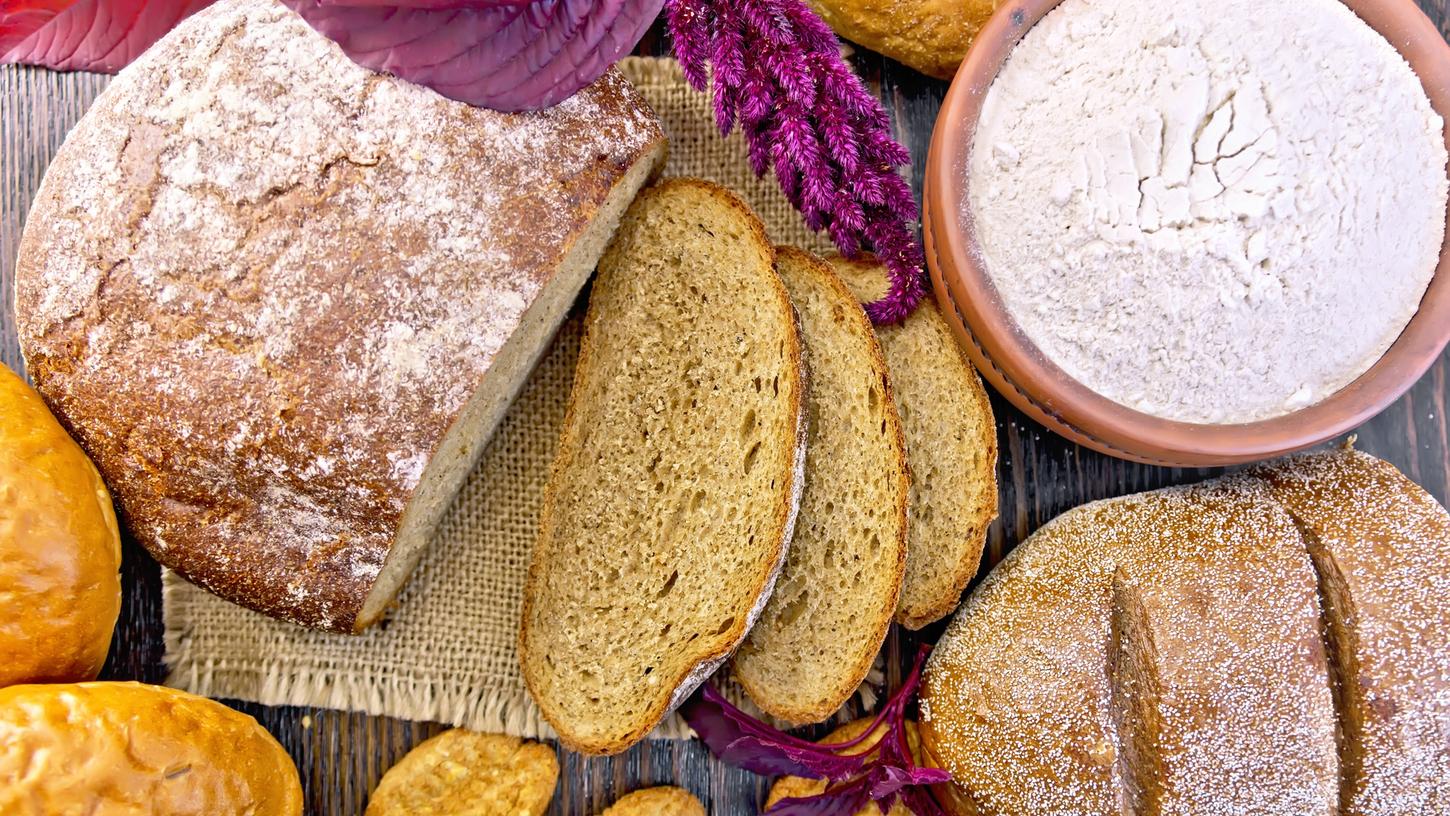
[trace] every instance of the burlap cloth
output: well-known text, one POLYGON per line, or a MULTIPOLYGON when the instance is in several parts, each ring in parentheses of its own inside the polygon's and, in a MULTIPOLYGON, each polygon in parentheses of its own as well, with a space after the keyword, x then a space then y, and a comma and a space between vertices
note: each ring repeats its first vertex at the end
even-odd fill
MULTIPOLYGON (((551 735, 525 691, 515 652, 518 612, 544 485, 562 421, 578 349, 582 310, 578 305, 496 434, 441 525, 428 552, 388 620, 361 636, 330 635, 275 621, 212 596, 168 572, 163 578, 167 684, 205 696, 261 702, 337 708, 533 737, 551 735)), ((666 175, 707 177, 740 192, 760 216, 774 242, 828 251, 826 239, 808 232, 769 176, 758 180, 751 174, 740 135, 720 139, 713 122, 709 97, 691 90, 673 60, 629 58, 619 64, 659 115, 670 143, 666 175)), ((682 736, 686 731, 672 718, 655 731, 657 737, 682 736)))

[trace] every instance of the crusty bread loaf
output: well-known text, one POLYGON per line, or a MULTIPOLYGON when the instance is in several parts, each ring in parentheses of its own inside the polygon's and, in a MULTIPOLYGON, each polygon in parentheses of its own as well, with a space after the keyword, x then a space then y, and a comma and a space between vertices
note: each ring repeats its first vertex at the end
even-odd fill
POLYGON ((1114 576, 1109 666, 1123 787, 1135 816, 1192 816, 1215 812, 1304 815, 1333 813, 1337 802, 1338 772, 1335 716, 1323 641, 1313 568, 1288 516, 1276 508, 1259 482, 1229 481, 1210 489, 1214 510, 1191 510, 1182 527, 1172 527, 1176 552, 1129 560, 1114 576), (1216 511, 1234 522, 1222 525, 1208 515, 1216 511))
POLYGON ((420 743, 385 773, 369 799, 365 816, 541 816, 547 811, 556 787, 559 768, 554 748, 535 742, 525 742, 516 737, 451 729, 420 743))
POLYGON ((758 219, 737 196, 708 182, 675 178, 647 190, 631 207, 602 261, 592 291, 573 389, 541 516, 540 531, 525 588, 519 646, 523 675, 534 699, 567 746, 593 753, 621 751, 640 739, 739 646, 770 595, 794 525, 804 468, 803 377, 796 325, 789 299, 773 268, 773 250, 758 219))
POLYGON ((92 463, 60 426, 37 393, 5 365, 0 365, 0 687, 22 683, 70 682, 94 679, 105 661, 120 608, 120 540, 110 496, 92 463))
POLYGON ((69 816, 73 814, 207 814, 211 816, 302 816, 302 792, 296 767, 281 745, 251 717, 214 701, 168 688, 125 682, 91 682, 74 684, 12 686, 0 690, 0 812, 9 816, 69 816))
POLYGON ((799 315, 803 356, 811 379, 806 401, 807 449, 804 492, 789 555, 771 599, 732 663, 733 676, 763 711, 794 724, 826 719, 848 700, 870 670, 895 613, 906 561, 907 471, 901 431, 880 347, 860 303, 824 261, 797 249, 776 248, 776 268, 799 315))
POLYGON ((276 0, 223 0, 180 24, 114 80, 75 128, 49 168, 25 227, 16 274, 16 310, 22 347, 37 387, 106 477, 123 521, 160 562, 232 601, 302 624, 342 631, 358 630, 381 616, 418 560, 437 521, 588 276, 626 205, 663 157, 663 136, 652 113, 628 82, 613 71, 554 109, 507 115, 447 100, 427 88, 367 71, 276 0))
POLYGON ((677 787, 661 786, 635 791, 625 795, 603 812, 602 816, 705 816, 706 811, 700 801, 690 792, 677 787))
POLYGON ((1344 740, 1341 816, 1450 815, 1450 514, 1429 495, 1386 462, 1349 449, 1298 457, 1257 470, 1300 524, 1318 571, 1335 665, 1344 740))
POLYGON ((811 4, 840 36, 899 61, 925 74, 940 79, 952 79, 976 34, 1002 0, 811 0, 811 4))
MULTIPOLYGON (((766 811, 773 807, 783 799, 817 796, 825 791, 828 784, 826 780, 791 776, 782 776, 774 782, 767 796, 766 811)), ((873 718, 868 717, 848 722, 833 731, 817 742, 824 744, 842 743, 856 738, 872 724, 873 718)), ((874 734, 856 746, 844 750, 845 755, 853 755, 868 752, 873 759, 876 752, 874 748, 884 731, 884 726, 880 726, 874 734)), ((907 743, 914 760, 921 764, 919 733, 915 723, 908 721, 906 725, 907 743)), ((891 807, 887 816, 912 816, 912 812, 899 798, 891 807)), ((872 801, 854 816, 881 816, 881 808, 872 801)))
MULTIPOLYGON (((914 630, 947 616, 956 608, 963 590, 978 570, 989 526, 998 513, 996 476, 997 436, 990 402, 978 376, 962 352, 936 305, 928 300, 900 325, 877 327, 903 426, 911 478, 907 569, 895 620, 914 630)), ((837 272, 861 300, 875 300, 886 292, 887 280, 883 267, 867 256, 853 262, 837 257, 830 259, 837 272)))
POLYGON ((959 814, 1185 814, 1446 813, 1444 758, 1450 743, 1450 658, 1443 625, 1450 617, 1449 514, 1388 464, 1350 450, 1292 459, 1191 488, 1177 488, 1086 505, 1055 519, 1013 552, 970 598, 929 661, 921 700, 924 749, 957 781, 944 801, 959 814))

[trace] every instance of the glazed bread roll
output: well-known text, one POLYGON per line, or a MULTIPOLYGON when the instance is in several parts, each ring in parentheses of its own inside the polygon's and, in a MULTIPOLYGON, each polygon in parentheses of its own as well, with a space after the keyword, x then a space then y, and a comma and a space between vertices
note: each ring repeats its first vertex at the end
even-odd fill
POLYGON ((1089 504, 1056 518, 1020 546, 978 587, 943 637, 926 670, 921 700, 923 743, 933 761, 950 771, 956 784, 940 799, 956 813, 976 816, 1054 814, 1252 814, 1377 816, 1450 813, 1450 566, 1450 514, 1387 463, 1348 449, 1290 459, 1225 479, 1089 504))
POLYGON ((8 368, 0 364, 0 687, 21 683, 66 682, 94 679, 105 660, 120 606, 120 542, 111 499, 95 467, 55 419, 37 393, 8 368))
POLYGON ((301 816, 302 796, 297 769, 279 743, 252 718, 211 700, 167 688, 127 682, 94 682, 57 685, 19 685, 0 690, 0 812, 9 816, 55 816, 150 813, 177 816, 301 816))

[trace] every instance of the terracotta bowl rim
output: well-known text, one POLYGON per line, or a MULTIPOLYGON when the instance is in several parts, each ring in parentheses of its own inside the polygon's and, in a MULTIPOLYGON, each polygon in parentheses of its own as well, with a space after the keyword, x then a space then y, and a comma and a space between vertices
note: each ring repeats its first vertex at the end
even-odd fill
MULTIPOLYGON (((975 239, 958 214, 958 202, 965 198, 966 177, 962 165, 969 151, 985 93, 1023 33, 1063 0, 1011 0, 1000 5, 977 36, 946 95, 934 129, 926 164, 923 226, 929 267, 937 300, 968 355, 994 387, 1027 414, 1074 441, 1115 456, 1154 464, 1197 466, 1224 465, 1259 460, 1311 447, 1354 429, 1389 406, 1416 383, 1440 355, 1450 338, 1450 212, 1438 266, 1416 314, 1384 356, 1356 380, 1318 403, 1277 417, 1240 424, 1197 424, 1159 418, 1119 404, 1077 382, 1038 351, 1007 314, 978 259, 975 239)), ((1412 66, 1436 112, 1445 120, 1444 138, 1450 150, 1450 45, 1413 0, 1342 0, 1351 10, 1389 41, 1412 66)))

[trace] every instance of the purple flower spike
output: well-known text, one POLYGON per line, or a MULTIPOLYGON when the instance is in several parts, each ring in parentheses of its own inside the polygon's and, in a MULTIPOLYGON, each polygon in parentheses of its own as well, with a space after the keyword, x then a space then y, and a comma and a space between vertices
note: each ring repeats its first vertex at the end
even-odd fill
POLYGON ((666 17, 677 57, 690 84, 704 92, 713 78, 714 117, 723 134, 738 126, 746 139, 752 168, 757 175, 773 169, 783 192, 813 231, 825 230, 846 258, 872 250, 887 269, 890 287, 885 297, 865 306, 875 324, 898 323, 909 315, 926 295, 922 251, 916 234, 918 207, 909 187, 897 170, 911 161, 907 150, 893 137, 887 112, 840 57, 838 41, 827 25, 800 0, 665 0, 666 17))

